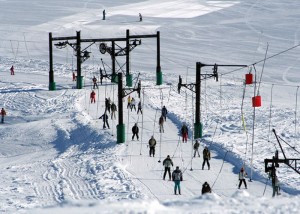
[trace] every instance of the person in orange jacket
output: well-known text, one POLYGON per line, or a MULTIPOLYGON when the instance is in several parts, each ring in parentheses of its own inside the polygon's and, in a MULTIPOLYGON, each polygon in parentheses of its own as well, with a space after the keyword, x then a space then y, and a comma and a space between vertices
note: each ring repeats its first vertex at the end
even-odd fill
POLYGON ((95 102, 93 103, 95 103, 96 98, 96 94, 93 90, 90 95, 91 103, 95 102))

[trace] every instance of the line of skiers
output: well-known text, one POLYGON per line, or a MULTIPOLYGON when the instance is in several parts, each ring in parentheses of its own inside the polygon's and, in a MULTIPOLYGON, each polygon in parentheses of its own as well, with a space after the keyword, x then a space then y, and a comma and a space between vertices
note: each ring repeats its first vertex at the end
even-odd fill
POLYGON ((144 113, 142 111, 142 104, 140 100, 138 104, 138 108, 136 111, 136 102, 134 98, 135 97, 131 97, 130 94, 127 99, 127 109, 130 109, 132 113, 133 108, 137 113, 137 114, 142 113, 140 114, 144 113))

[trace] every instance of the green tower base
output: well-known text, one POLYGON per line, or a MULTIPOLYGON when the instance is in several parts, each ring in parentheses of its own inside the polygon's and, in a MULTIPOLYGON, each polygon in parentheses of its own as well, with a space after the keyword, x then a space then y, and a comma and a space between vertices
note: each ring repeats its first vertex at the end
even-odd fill
POLYGON ((132 74, 127 74, 126 77, 126 86, 131 87, 132 87, 132 74))
POLYGON ((163 82, 162 73, 161 71, 157 72, 156 73, 156 85, 162 85, 163 82))
POLYGON ((82 89, 83 87, 83 76, 79 76, 81 77, 77 77, 77 89, 82 89))
POLYGON ((56 83, 54 82, 50 82, 49 85, 49 90, 52 91, 56 90, 56 83))
POLYGON ((194 139, 201 138, 202 138, 202 130, 203 128, 202 123, 194 123, 194 139))
POLYGON ((118 83, 118 75, 115 73, 112 74, 111 82, 114 83, 118 83))
POLYGON ((118 145, 120 143, 124 143, 125 141, 125 125, 123 124, 118 124, 117 127, 117 141, 118 145))

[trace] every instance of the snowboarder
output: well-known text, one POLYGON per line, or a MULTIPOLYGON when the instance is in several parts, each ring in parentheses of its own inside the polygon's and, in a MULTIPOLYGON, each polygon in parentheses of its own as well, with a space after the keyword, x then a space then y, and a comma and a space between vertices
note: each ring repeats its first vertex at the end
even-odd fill
POLYGON ((106 110, 103 115, 100 117, 98 118, 103 120, 103 129, 107 128, 106 127, 106 124, 109 130, 110 128, 108 122, 108 115, 106 114, 106 110))
POLYGON ((132 134, 133 132, 132 139, 133 140, 134 140, 134 136, 136 136, 138 141, 139 139, 139 134, 138 136, 139 130, 139 129, 137 125, 137 123, 135 123, 135 124, 132 128, 132 134))
POLYGON ((162 111, 162 116, 163 116, 165 121, 166 121, 166 117, 168 113, 168 112, 165 106, 163 106, 162 111))
POLYGON ((111 119, 114 119, 112 118, 116 119, 116 113, 115 112, 117 111, 117 107, 115 103, 113 102, 112 101, 111 108, 111 119))
POLYGON ((12 76, 13 74, 14 76, 14 66, 11 66, 10 71, 12 76))
POLYGON ((246 190, 247 188, 247 186, 245 178, 247 177, 247 173, 245 171, 243 167, 242 167, 239 173, 239 184, 238 188, 239 190, 242 184, 242 181, 244 183, 245 187, 246 190))
POLYGON ((141 101, 139 101, 138 106, 137 115, 140 111, 142 115, 142 106, 141 101))
POLYGON ((110 114, 111 106, 111 102, 110 98, 105 98, 105 111, 108 111, 110 114))
POLYGON ((93 103, 95 103, 96 97, 96 93, 93 91, 95 90, 93 90, 90 95, 91 103, 95 102, 93 103))
POLYGON ((164 159, 163 164, 163 166, 165 167, 164 176, 163 174, 163 179, 164 181, 167 173, 168 171, 169 176, 169 180, 171 180, 171 166, 173 166, 173 163, 169 155, 168 155, 166 159, 164 159))
POLYGON ((130 104, 130 107, 131 111, 132 111, 133 107, 136 112, 136 106, 135 99, 132 97, 130 104))
POLYGON ((107 11, 103 10, 103 20, 105 20, 106 12, 107 11))
POLYGON ((97 79, 95 76, 92 78, 93 84, 93 89, 97 88, 98 90, 97 79))
POLYGON ((149 153, 150 158, 152 154, 154 158, 155 154, 155 151, 156 141, 154 137, 155 136, 152 136, 149 141, 148 144, 149 142, 149 149, 150 147, 149 153))
POLYGON ((202 185, 202 194, 209 193, 211 193, 211 189, 210 185, 206 182, 202 185))
POLYGON ((184 142, 187 143, 188 133, 188 128, 184 122, 181 128, 182 140, 183 144, 184 142))
POLYGON ((139 15, 139 21, 142 22, 142 16, 140 12, 139 15))
POLYGON ((203 151, 203 158, 202 171, 204 168, 206 162, 208 166, 208 170, 210 170, 210 165, 209 161, 211 157, 210 152, 207 146, 206 145, 203 151))
POLYGON ((131 99, 130 94, 127 99, 128 103, 127 105, 127 109, 130 107, 131 103, 131 99))
POLYGON ((198 141, 197 139, 193 147, 194 149, 194 159, 196 155, 196 153, 198 153, 198 157, 200 157, 200 155, 199 150, 198 150, 200 145, 198 141))
POLYGON ((172 176, 172 180, 173 180, 175 184, 174 189, 174 194, 177 195, 177 188, 180 196, 181 194, 180 183, 183 179, 182 173, 180 169, 179 170, 179 166, 176 166, 176 169, 173 171, 172 176))
POLYGON ((163 123, 164 125, 164 119, 162 115, 161 115, 159 119, 159 132, 162 133, 163 132, 164 134, 164 128, 163 123))
POLYGON ((1 123, 4 123, 4 117, 6 116, 6 112, 4 108, 2 108, 1 111, 1 123))
POLYGON ((76 76, 74 71, 72 74, 72 81, 76 81, 76 76))

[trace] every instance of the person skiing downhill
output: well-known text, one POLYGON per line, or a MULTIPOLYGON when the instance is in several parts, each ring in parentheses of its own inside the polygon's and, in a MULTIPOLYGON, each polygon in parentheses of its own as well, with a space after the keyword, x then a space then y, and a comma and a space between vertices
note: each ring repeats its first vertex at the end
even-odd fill
POLYGON ((154 158, 155 154, 155 151, 156 141, 154 137, 155 136, 152 136, 149 141, 148 144, 149 142, 149 149, 150 147, 149 153, 150 158, 152 154, 154 158))
POLYGON ((210 170, 210 165, 209 161, 211 157, 210 152, 207 146, 206 145, 203 151, 203 158, 202 171, 204 168, 206 162, 208 166, 208 170, 210 170))
POLYGON ((171 166, 173 166, 173 163, 169 155, 168 155, 166 159, 165 160, 164 158, 163 165, 165 168, 163 178, 164 181, 167 173, 168 171, 169 176, 169 180, 171 180, 171 166))
POLYGON ((239 178, 239 184, 238 188, 239 190, 242 184, 243 181, 245 188, 246 189, 247 189, 247 185, 245 177, 246 178, 247 177, 247 173, 245 171, 243 167, 240 169, 239 176, 238 174, 239 178))
POLYGON ((183 144, 184 142, 187 143, 188 133, 188 128, 184 122, 181 128, 182 140, 183 144))
POLYGON ((183 178, 182 173, 180 169, 179 170, 179 166, 176 166, 176 169, 173 171, 172 176, 172 180, 173 180, 175 185, 174 188, 174 194, 177 195, 177 188, 180 196, 181 194, 180 182, 184 179, 183 178))
POLYGON ((132 128, 132 134, 133 132, 132 139, 133 140, 134 140, 134 136, 136 136, 138 141, 139 139, 139 134, 138 136, 139 130, 139 129, 137 125, 137 123, 135 123, 135 124, 132 128))

